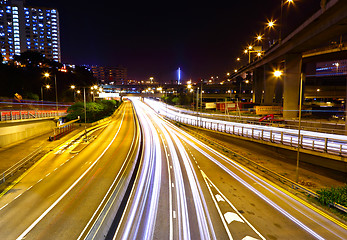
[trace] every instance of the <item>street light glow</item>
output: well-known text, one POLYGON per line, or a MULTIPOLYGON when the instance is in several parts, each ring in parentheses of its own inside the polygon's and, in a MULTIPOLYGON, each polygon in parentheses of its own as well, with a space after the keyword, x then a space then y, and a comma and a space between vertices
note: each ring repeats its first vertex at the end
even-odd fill
POLYGON ((71 85, 71 89, 75 89, 75 85, 71 85))
POLYGON ((267 26, 269 28, 273 28, 275 25, 276 20, 271 20, 273 19, 269 20, 268 19, 267 26))
POLYGON ((263 39, 263 35, 257 35, 256 38, 257 41, 261 41, 263 39))
POLYGON ((282 71, 278 70, 275 70, 277 71, 273 71, 275 72, 273 73, 275 77, 278 77, 276 78, 281 77, 282 73, 283 75, 282 71))

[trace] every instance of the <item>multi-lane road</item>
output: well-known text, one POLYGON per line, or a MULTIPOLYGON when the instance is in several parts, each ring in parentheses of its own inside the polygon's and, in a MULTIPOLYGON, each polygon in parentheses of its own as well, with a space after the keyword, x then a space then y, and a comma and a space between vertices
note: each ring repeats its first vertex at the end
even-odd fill
POLYGON ((21 177, 10 191, 0 198, 0 239, 104 239, 186 239, 347 239, 347 226, 340 221, 261 177, 194 138, 158 115, 158 109, 154 110, 138 99, 133 99, 133 108, 130 102, 123 104, 109 124, 95 132, 98 137, 79 153, 71 154, 69 149, 57 149, 39 162, 21 177), (130 183, 129 194, 125 194, 129 181, 130 183), (119 206, 125 195, 126 197, 121 208, 119 206), (111 223, 117 212, 116 220, 111 223))
POLYGON ((127 183, 128 177, 136 158, 139 140, 138 128, 134 118, 133 109, 130 103, 125 103, 118 111, 116 115, 106 127, 89 134, 98 135, 96 139, 77 155, 69 153, 75 146, 66 149, 62 147, 54 150, 20 177, 10 191, 0 198, 0 239, 75 239, 86 236, 94 224, 95 220, 103 208, 107 198, 116 190, 119 196, 125 193, 120 192, 127 183))

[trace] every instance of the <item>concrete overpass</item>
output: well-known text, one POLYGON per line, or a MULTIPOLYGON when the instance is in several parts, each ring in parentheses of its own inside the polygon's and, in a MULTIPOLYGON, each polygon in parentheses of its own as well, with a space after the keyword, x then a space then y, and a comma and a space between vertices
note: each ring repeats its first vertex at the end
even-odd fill
POLYGON ((247 72, 253 72, 253 99, 255 103, 261 103, 265 105, 272 105, 277 81, 272 73, 274 69, 281 69, 283 72, 283 106, 284 118, 292 118, 297 116, 298 109, 299 91, 301 75, 304 71, 303 67, 303 57, 312 57, 324 54, 339 54, 339 57, 343 56, 340 52, 346 52, 346 48, 343 44, 333 51, 329 51, 325 52, 316 50, 328 45, 330 41, 346 34, 347 34, 347 5, 345 0, 330 0, 327 4, 325 9, 321 9, 308 19, 300 26, 285 38, 280 43, 273 46, 267 50, 262 58, 252 62, 243 68, 239 69, 237 73, 230 77, 235 78, 247 72))

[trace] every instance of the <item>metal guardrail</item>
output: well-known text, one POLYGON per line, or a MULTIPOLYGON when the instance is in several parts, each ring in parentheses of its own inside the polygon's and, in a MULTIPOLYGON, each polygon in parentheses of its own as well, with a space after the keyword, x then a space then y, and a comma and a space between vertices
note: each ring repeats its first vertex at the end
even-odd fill
POLYGON ((274 127, 262 126, 247 124, 243 124, 210 119, 187 115, 174 116, 170 114, 166 114, 168 118, 175 121, 190 125, 208 129, 226 133, 233 135, 271 143, 280 144, 296 148, 300 145, 300 148, 344 157, 347 157, 347 140, 339 139, 337 134, 335 138, 326 134, 315 133, 315 132, 308 133, 302 130, 300 135, 300 139, 298 139, 298 131, 289 129, 274 127))
POLYGON ((11 110, 7 111, 0 111, 0 121, 9 121, 16 120, 31 119, 44 118, 60 116, 65 116, 66 114, 66 110, 57 111, 49 110, 24 110, 22 111, 18 110, 12 111, 14 110, 11 110))
POLYGON ((42 146, 41 146, 36 149, 36 150, 32 152, 28 155, 9 168, 2 173, 0 177, 0 184, 5 182, 7 178, 8 178, 11 176, 22 167, 24 166, 35 157, 42 151, 42 146))
MULTIPOLYGON (((226 152, 230 152, 234 156, 242 159, 253 166, 254 167, 267 174, 285 184, 290 187, 294 189, 299 189, 305 193, 306 195, 311 196, 317 199, 320 197, 317 193, 281 175, 245 157, 220 144, 205 137, 198 133, 194 131, 192 131, 184 126, 183 126, 185 130, 197 136, 207 142, 226 152)), ((336 208, 345 213, 347 213, 347 207, 341 205, 336 203, 330 203, 329 205, 336 208)))

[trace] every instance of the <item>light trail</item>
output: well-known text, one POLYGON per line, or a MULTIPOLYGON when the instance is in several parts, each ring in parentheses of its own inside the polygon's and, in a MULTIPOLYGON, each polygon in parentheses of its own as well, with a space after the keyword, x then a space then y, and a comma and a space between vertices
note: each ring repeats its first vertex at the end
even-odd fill
POLYGON ((267 126, 239 123, 213 119, 208 118, 201 115, 190 115, 191 111, 175 108, 171 106, 168 108, 164 103, 149 99, 145 99, 145 102, 157 112, 172 120, 191 125, 227 133, 240 136, 274 143, 293 147, 297 147, 299 143, 301 148, 320 152, 324 152, 336 155, 340 155, 347 156, 347 136, 343 135, 331 134, 309 131, 301 130, 301 136, 303 138, 299 141, 298 136, 298 130, 267 126))
MULTIPOLYGON (((197 140, 191 136, 175 126, 171 124, 171 127, 175 129, 177 133, 179 133, 181 138, 191 146, 217 165, 227 173, 262 199, 282 214, 299 226, 314 237, 321 240, 325 238, 316 233, 316 232, 289 213, 281 207, 258 190, 256 189, 232 171, 214 157, 213 157, 204 150, 197 146, 196 142, 201 146, 218 156, 220 158, 228 162, 246 175, 252 179, 252 181, 257 182, 261 187, 278 196, 285 202, 288 202, 288 205, 293 205, 287 201, 290 197, 285 195, 284 193, 268 183, 257 176, 248 171, 243 167, 236 163, 205 144, 197 140)), ((316 220, 309 216, 305 215, 309 219, 339 238, 343 239, 343 237, 336 234, 335 232, 316 220)), ((294 201, 298 205, 302 206, 302 204, 293 199, 290 200, 294 201)), ((299 212, 301 211, 294 206, 291 207, 299 212)), ((331 219, 327 218, 329 221, 331 219)))
MULTIPOLYGON (((161 160, 161 152, 159 138, 154 127, 147 119, 143 111, 135 105, 135 110, 137 111, 140 123, 144 132, 143 136, 145 140, 142 162, 140 167, 141 171, 138 173, 136 181, 138 181, 137 188, 132 190, 133 199, 134 199, 131 205, 127 205, 126 209, 129 209, 129 213, 126 219, 124 231, 120 232, 120 228, 117 229, 114 239, 118 238, 118 234, 123 239, 135 239, 140 229, 141 221, 138 220, 145 216, 143 216, 145 211, 149 214, 144 218, 145 220, 142 236, 146 239, 152 239, 153 237, 154 230, 158 206, 161 181, 161 160)), ((124 220, 125 216, 123 214, 121 222, 124 220)))

